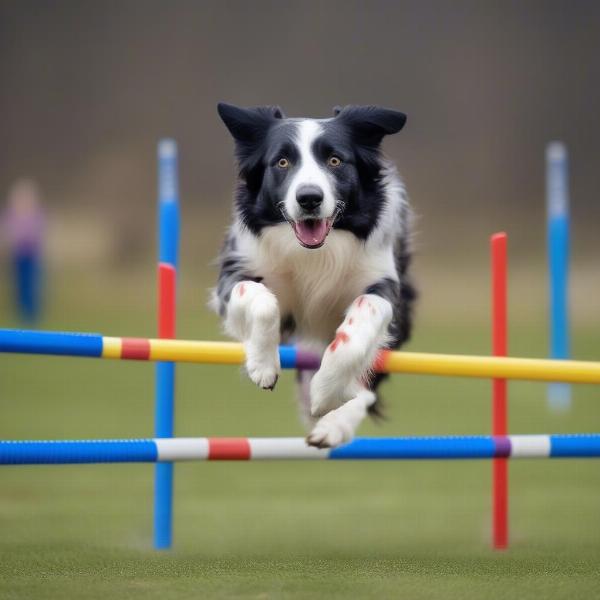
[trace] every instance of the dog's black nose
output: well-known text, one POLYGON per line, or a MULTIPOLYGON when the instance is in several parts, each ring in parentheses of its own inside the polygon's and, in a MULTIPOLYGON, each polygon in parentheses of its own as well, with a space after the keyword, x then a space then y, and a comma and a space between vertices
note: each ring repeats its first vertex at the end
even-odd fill
POLYGON ((299 187, 296 193, 297 203, 304 209, 308 211, 312 211, 319 207, 323 200, 323 192, 321 188, 315 185, 304 185, 299 187))

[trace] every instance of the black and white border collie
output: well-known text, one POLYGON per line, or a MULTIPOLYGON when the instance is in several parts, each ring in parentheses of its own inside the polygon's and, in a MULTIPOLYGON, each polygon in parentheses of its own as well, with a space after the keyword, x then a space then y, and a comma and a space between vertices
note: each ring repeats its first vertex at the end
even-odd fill
POLYGON ((319 447, 334 447, 350 440, 367 413, 379 414, 376 388, 383 377, 370 371, 379 348, 397 348, 409 338, 415 292, 409 276, 411 214, 403 184, 393 166, 383 157, 379 147, 384 136, 400 131, 407 120, 403 113, 373 106, 350 106, 335 109, 333 119, 286 118, 278 107, 241 108, 221 103, 217 110, 234 139, 239 170, 233 221, 220 254, 220 276, 211 302, 223 319, 226 332, 245 344, 247 375, 261 388, 273 390, 280 371, 278 344, 295 343, 323 354, 318 372, 300 371, 298 379, 301 413, 308 429, 307 444, 319 447))

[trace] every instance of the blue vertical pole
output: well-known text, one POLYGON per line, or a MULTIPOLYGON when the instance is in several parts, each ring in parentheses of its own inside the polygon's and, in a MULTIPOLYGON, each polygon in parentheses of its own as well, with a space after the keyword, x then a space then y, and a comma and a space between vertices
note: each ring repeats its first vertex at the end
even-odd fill
MULTIPOLYGON (((160 140, 158 147, 158 228, 159 247, 158 252, 158 314, 159 338, 171 338, 175 336, 175 309, 179 235, 179 215, 177 147, 173 140, 160 140)), ((173 463, 158 463, 155 468, 154 547, 158 549, 169 549, 172 544, 173 479, 173 463)), ((174 437, 175 364, 171 362, 159 362, 156 366, 156 380, 155 431, 156 437, 163 438, 174 437)))
MULTIPOLYGON (((570 228, 567 149, 562 142, 551 142, 546 148, 546 182, 548 257, 549 267, 550 321, 550 354, 552 359, 568 359, 570 355, 569 310, 568 300, 569 276, 570 228)), ((550 409, 558 412, 568 410, 571 403, 571 386, 563 383, 553 383, 548 386, 548 404, 550 409)))

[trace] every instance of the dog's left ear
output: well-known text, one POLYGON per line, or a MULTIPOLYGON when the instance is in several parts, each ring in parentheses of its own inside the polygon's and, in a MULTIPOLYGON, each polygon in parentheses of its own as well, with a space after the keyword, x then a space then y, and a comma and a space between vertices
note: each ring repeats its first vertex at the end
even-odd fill
POLYGON ((393 134, 398 132, 402 129, 406 122, 407 118, 405 114, 397 111, 376 106, 351 106, 341 107, 336 106, 334 109, 335 118, 344 122, 351 130, 357 142, 370 146, 378 146, 381 142, 384 136, 393 134))

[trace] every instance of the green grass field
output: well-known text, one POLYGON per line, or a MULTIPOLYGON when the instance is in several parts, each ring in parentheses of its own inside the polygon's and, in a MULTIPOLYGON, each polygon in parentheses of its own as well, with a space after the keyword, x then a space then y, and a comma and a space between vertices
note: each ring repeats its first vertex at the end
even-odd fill
MULTIPOLYGON (((596 461, 523 461, 511 463, 511 549, 499 554, 490 550, 490 462, 179 464, 176 469, 175 546, 173 552, 155 553, 151 548, 153 465, 123 465, 3 468, 0 472, 0 599, 29 598, 399 598, 551 598, 600 598, 600 464, 596 461)), ((1 356, 0 361, 0 438, 44 438, 145 437, 153 435, 153 366, 146 364, 58 358, 1 356)), ((183 365, 178 368, 177 434, 182 435, 303 435, 296 418, 291 372, 283 375, 274 394, 257 391, 236 368, 183 365)), ((397 376, 385 388, 389 420, 381 425, 366 424, 360 434, 476 434, 490 431, 490 382, 397 376)), ((56 294, 45 323, 46 328, 97 331, 110 335, 153 335, 153 286, 113 297, 99 284, 84 292, 64 284, 56 294)), ((545 407, 545 385, 513 382, 510 386, 510 429, 516 433, 599 431, 600 423, 599 391, 590 385, 576 388, 574 408, 566 415, 551 415, 545 407)), ((488 328, 465 308, 463 317, 429 320, 421 316, 411 350, 485 354, 489 352, 488 328)), ((219 324, 204 308, 199 288, 183 298, 179 331, 182 338, 215 338, 219 324)), ((511 349, 515 355, 544 356, 546 346, 542 315, 534 322, 512 324, 511 349)), ((598 322, 576 330, 575 354, 580 359, 600 357, 598 322)), ((2 305, 2 322, 11 325, 6 306, 2 305)))

